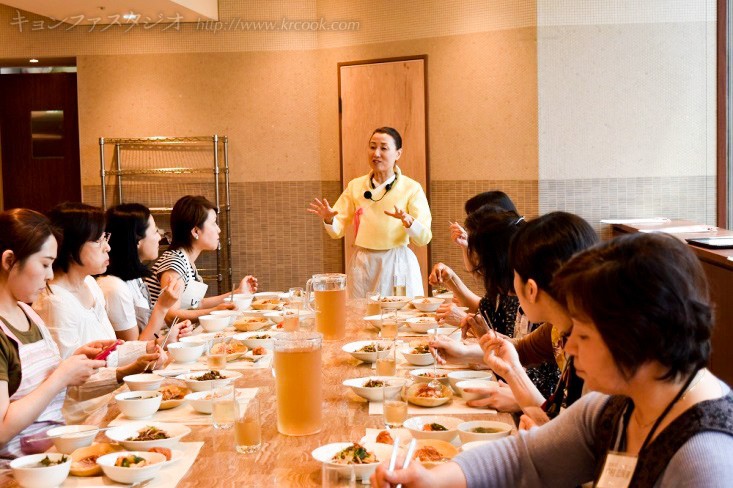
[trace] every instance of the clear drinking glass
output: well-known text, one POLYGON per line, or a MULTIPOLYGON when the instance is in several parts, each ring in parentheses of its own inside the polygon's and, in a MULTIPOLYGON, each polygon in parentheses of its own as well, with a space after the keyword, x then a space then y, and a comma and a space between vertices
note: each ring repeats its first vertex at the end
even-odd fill
POLYGON ((367 294, 366 316, 373 316, 381 314, 381 308, 380 301, 381 295, 379 289, 371 291, 367 294))
POLYGON ((352 465, 336 465, 325 463, 322 466, 322 487, 333 488, 354 488, 356 485, 355 471, 352 465))
POLYGON ((378 376, 395 376, 396 372, 396 348, 394 344, 392 344, 388 353, 382 356, 377 352, 376 368, 376 372, 378 376))
POLYGON ((262 442, 260 407, 258 398, 243 398, 234 400, 235 412, 234 434, 235 436, 235 448, 237 452, 245 454, 250 454, 258 451, 262 442))
POLYGON ((208 368, 212 370, 218 371, 226 368, 226 360, 227 356, 226 351, 226 343, 224 339, 213 339, 208 341, 206 350, 207 364, 208 368))
POLYGON ((212 382, 211 394, 212 408, 212 414, 213 426, 218 429, 228 429, 233 426, 235 419, 235 388, 233 385, 221 386, 215 386, 216 382, 212 382))
POLYGON ((386 386, 382 388, 383 400, 383 413, 385 424, 388 428, 398 428, 402 426, 408 415, 408 406, 406 398, 406 382, 401 380, 392 380, 387 382, 386 386))
POLYGON ((393 278, 393 296, 407 296, 406 287, 406 275, 403 273, 396 273, 393 278))

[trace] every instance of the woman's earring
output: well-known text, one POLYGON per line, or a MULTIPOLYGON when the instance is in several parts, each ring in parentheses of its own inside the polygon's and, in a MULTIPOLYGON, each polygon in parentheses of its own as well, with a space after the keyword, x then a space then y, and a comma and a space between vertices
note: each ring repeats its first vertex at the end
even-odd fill
POLYGON ((195 234, 194 237, 194 239, 198 240, 199 238, 198 234, 195 234))

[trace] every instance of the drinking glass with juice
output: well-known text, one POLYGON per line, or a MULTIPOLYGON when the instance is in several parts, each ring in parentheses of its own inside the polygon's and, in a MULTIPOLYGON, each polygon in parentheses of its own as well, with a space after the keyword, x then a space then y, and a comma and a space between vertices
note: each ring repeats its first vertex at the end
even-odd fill
POLYGON ((259 402, 257 398, 250 398, 248 399, 235 399, 235 422, 234 426, 235 442, 235 448, 239 453, 248 454, 253 453, 259 450, 262 441, 261 428, 261 422, 259 402))
POLYGON ((398 428, 402 426, 408 415, 408 406, 406 398, 404 395, 405 385, 404 381, 389 382, 382 390, 383 396, 383 412, 385 424, 389 428, 398 428), (400 388, 393 387, 400 384, 400 388))
POLYGON ((235 389, 233 385, 221 386, 213 386, 217 383, 212 382, 211 394, 212 408, 212 414, 213 426, 218 429, 230 429, 234 423, 235 417, 235 389))
POLYGON ((226 351, 226 344, 224 340, 215 340, 208 341, 207 348, 207 365, 209 369, 218 371, 226 368, 226 360, 227 356, 226 351))

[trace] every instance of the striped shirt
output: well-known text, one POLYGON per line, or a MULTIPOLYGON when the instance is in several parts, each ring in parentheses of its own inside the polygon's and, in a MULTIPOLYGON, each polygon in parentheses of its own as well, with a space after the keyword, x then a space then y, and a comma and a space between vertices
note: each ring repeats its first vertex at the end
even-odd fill
POLYGON ((154 307, 161 292, 161 286, 160 279, 163 273, 171 270, 177 272, 183 279, 186 286, 192 281, 203 281, 197 272, 195 267, 189 260, 184 251, 180 249, 174 250, 167 250, 159 257, 152 267, 152 276, 145 278, 150 294, 151 309, 154 307))

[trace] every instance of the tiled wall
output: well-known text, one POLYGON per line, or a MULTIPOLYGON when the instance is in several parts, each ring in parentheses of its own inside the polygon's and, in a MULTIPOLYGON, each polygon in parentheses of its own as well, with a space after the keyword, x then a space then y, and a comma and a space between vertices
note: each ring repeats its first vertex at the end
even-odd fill
MULTIPOLYGON (((292 286, 304 286, 309 275, 322 272, 340 272, 343 268, 342 241, 329 238, 318 219, 305 212, 309 201, 315 196, 324 196, 334 202, 340 192, 341 183, 337 181, 299 181, 289 182, 235 183, 231 185, 232 261, 235 278, 249 273, 257 276, 262 290, 285 290, 292 286)), ((461 222, 465 219, 463 204, 470 197, 483 191, 498 189, 505 191, 517 204, 521 212, 528 216, 536 216, 538 207, 537 181, 462 180, 458 181, 432 181, 430 191, 433 220, 432 262, 445 262, 454 268, 470 286, 480 291, 480 284, 474 282, 463 270, 460 249, 449 240, 448 220, 461 222)), ((126 202, 136 201, 151 206, 172 206, 176 199, 185 194, 202 194, 213 200, 214 196, 212 185, 190 182, 169 182, 162 184, 141 181, 124 184, 126 202)), ((84 186, 84 202, 96 205, 102 204, 100 186, 84 186)), ((197 264, 201 269, 215 264, 213 252, 201 257, 197 264)), ((108 206, 117 203, 115 186, 109 185, 108 206)), ((164 215, 156 215, 156 223, 162 228, 168 230, 168 222, 164 215)), ((227 234, 223 228, 222 239, 227 234)))

